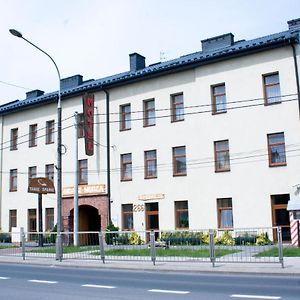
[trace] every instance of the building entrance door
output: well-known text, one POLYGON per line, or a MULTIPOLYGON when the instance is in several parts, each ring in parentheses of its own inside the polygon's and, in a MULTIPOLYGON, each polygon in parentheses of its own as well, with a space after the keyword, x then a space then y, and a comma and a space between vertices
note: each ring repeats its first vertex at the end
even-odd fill
MULTIPOLYGON (((159 229, 159 213, 158 204, 157 202, 155 203, 146 203, 146 230, 151 230, 158 231, 159 229)), ((157 232, 155 232, 155 239, 157 239, 159 235, 159 233, 157 232)), ((148 241, 148 238, 147 239, 148 241)))
MULTIPOLYGON (((289 196, 290 195, 287 194, 283 195, 276 195, 272 196, 272 219, 273 225, 274 227, 279 226, 282 228, 282 240, 286 242, 287 242, 291 241, 290 228, 289 212, 287 210, 287 204, 289 200, 289 196)), ((274 233, 274 238, 276 238, 277 240, 276 229, 274 233)))

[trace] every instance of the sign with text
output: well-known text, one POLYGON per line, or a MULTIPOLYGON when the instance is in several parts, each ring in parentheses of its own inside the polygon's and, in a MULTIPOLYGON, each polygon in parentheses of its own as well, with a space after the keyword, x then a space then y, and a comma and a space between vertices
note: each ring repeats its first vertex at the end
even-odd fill
POLYGON ((39 178, 34 178, 30 180, 28 188, 28 193, 45 194, 51 193, 55 193, 55 188, 53 182, 49 179, 45 177, 37 177, 39 178))
POLYGON ((86 155, 91 156, 94 154, 94 95, 92 94, 85 94, 83 97, 83 106, 84 126, 85 147, 85 151, 86 155))

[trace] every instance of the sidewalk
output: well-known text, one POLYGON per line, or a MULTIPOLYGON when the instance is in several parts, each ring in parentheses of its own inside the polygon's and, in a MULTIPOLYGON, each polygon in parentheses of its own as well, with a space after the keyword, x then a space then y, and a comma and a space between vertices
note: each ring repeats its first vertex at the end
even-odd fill
POLYGON ((148 271, 154 272, 155 271, 178 272, 200 272, 235 273, 251 274, 282 275, 295 275, 300 276, 300 257, 284 257, 284 267, 283 269, 279 263, 216 263, 214 268, 211 263, 201 262, 158 262, 154 265, 148 261, 106 261, 105 264, 100 260, 66 259, 61 262, 51 258, 27 257, 25 261, 21 257, 11 256, 0 256, 0 263, 6 263, 36 265, 56 267, 62 266, 63 267, 87 268, 110 269, 148 271))

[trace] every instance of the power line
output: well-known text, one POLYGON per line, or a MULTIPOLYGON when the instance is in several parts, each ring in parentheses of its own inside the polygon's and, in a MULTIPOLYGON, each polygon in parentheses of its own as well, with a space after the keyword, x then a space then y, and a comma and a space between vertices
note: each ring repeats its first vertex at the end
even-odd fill
POLYGON ((18 85, 10 83, 3 81, 0 80, 0 83, 11 86, 27 90, 34 90, 29 88, 28 88, 18 85))

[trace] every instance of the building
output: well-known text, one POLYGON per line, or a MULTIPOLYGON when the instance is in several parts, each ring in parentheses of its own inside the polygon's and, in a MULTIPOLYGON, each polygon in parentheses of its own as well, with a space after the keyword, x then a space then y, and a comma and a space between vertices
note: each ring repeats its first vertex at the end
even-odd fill
MULTIPOLYGON (((145 58, 137 53, 130 54, 130 71, 97 80, 83 81, 82 76, 77 75, 62 80, 63 142, 63 230, 72 230, 75 163, 79 163, 79 202, 80 230, 97 230, 106 228, 108 217, 108 199, 110 199, 112 222, 123 230, 237 228, 269 227, 283 225, 283 239, 290 240, 289 215, 286 209, 294 185, 300 183, 299 60, 300 52, 299 43, 300 19, 288 21, 289 30, 252 40, 234 41, 234 36, 230 33, 208 39, 202 41, 202 50, 173 60, 146 66, 145 58), (82 98, 85 93, 93 94, 95 101, 94 138, 95 150, 93 156, 85 156, 82 126, 82 98), (77 139, 74 127, 74 114, 77 110, 81 119, 77 139), (79 155, 78 160, 74 155, 75 144, 78 139, 79 155)), ((13 227, 24 227, 28 231, 36 231, 37 195, 27 193, 28 178, 39 176, 55 177, 56 147, 56 109, 57 91, 49 94, 36 90, 28 93, 25 100, 12 102, 0 107, 1 145, 1 228, 6 231, 13 227)), ((56 196, 48 194, 44 199, 44 217, 45 230, 53 228, 56 216, 56 196)))

